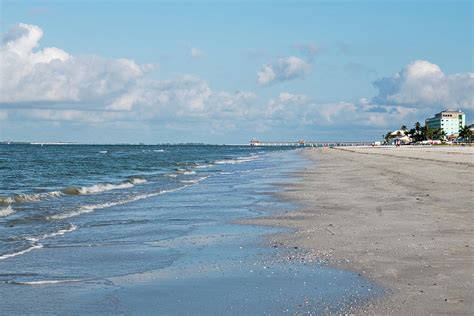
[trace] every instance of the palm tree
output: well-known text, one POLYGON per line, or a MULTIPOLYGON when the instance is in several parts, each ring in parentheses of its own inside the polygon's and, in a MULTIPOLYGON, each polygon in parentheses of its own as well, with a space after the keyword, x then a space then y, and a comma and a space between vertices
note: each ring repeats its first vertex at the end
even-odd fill
POLYGON ((438 128, 433 130, 433 139, 440 140, 444 140, 446 139, 446 135, 445 131, 442 128, 438 128))
POLYGON ((414 126, 415 127, 414 130, 413 134, 412 134, 415 141, 419 141, 423 140, 421 129, 421 124, 418 122, 416 122, 414 126))
POLYGON ((426 125, 422 128, 421 135, 423 140, 433 139, 434 134, 434 130, 429 127, 426 125))
POLYGON ((459 133, 459 136, 463 138, 463 139, 470 140, 472 136, 472 132, 470 128, 467 125, 463 127, 459 133))
POLYGON ((447 139, 447 135, 445 131, 442 129, 440 129, 440 133, 439 135, 441 140, 445 140, 447 139))
POLYGON ((418 135, 421 129, 421 124, 418 122, 416 122, 415 125, 415 129, 417 133, 418 135))

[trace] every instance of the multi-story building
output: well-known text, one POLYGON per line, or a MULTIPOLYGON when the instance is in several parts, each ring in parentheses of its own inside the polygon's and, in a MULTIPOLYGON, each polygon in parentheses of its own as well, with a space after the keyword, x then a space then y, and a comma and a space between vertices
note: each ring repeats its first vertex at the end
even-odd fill
POLYGON ((465 125, 465 115, 462 111, 446 110, 439 113, 435 114, 435 116, 431 118, 426 119, 425 124, 429 127, 435 129, 439 129, 439 128, 443 129, 448 136, 453 135, 458 135, 460 131, 465 125))

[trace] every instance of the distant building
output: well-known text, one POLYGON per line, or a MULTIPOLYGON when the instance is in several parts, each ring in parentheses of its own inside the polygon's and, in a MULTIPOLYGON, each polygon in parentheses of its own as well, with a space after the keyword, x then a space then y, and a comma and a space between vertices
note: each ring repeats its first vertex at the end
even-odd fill
POLYGON ((439 113, 435 114, 435 116, 431 118, 426 119, 425 123, 429 127, 433 129, 437 129, 442 128, 447 136, 454 135, 458 135, 460 131, 465 125, 465 114, 461 111, 446 110, 439 113))

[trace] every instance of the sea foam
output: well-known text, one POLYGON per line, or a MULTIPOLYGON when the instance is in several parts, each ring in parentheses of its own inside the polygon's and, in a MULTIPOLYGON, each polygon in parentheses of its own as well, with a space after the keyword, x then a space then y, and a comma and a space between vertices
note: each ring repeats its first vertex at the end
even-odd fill
POLYGON ((42 244, 35 244, 30 247, 25 249, 21 251, 8 254, 2 255, 0 256, 0 260, 3 260, 21 255, 36 249, 44 248, 42 244))
POLYGON ((11 206, 12 205, 8 205, 8 206, 4 208, 0 208, 0 217, 5 217, 14 213, 15 212, 11 206))
POLYGON ((14 281, 8 282, 8 283, 20 285, 30 285, 28 286, 43 285, 53 284, 66 283, 79 282, 82 280, 78 279, 72 279, 70 280, 48 280, 28 281, 14 281))
POLYGON ((85 205, 80 206, 78 209, 68 212, 52 215, 47 217, 48 220, 61 220, 93 212, 97 210, 108 208, 125 204, 133 202, 151 197, 157 196, 162 194, 177 191, 183 189, 190 185, 185 185, 180 187, 172 189, 166 190, 161 190, 157 192, 133 196, 129 198, 115 201, 108 202, 95 204, 85 205))
POLYGON ((51 192, 40 193, 22 194, 18 194, 13 196, 1 197, 0 198, 0 204, 22 203, 30 202, 34 202, 50 198, 59 197, 62 193, 59 191, 53 191, 51 192))
POLYGON ((113 190, 130 188, 134 186, 134 184, 130 182, 123 182, 125 183, 113 184, 106 183, 104 184, 96 184, 91 186, 87 186, 81 187, 72 186, 65 188, 62 192, 69 195, 81 195, 94 194, 113 190))
POLYGON ((261 156, 249 156, 245 157, 239 157, 236 159, 229 159, 217 160, 213 163, 218 164, 239 164, 247 162, 250 162, 258 159, 261 156))

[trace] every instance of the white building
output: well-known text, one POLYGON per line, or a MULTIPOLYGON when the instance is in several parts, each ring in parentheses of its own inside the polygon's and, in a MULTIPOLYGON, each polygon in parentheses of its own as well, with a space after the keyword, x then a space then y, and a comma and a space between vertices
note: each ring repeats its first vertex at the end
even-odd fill
POLYGON ((465 125, 465 114, 461 111, 446 110, 439 113, 435 114, 435 116, 431 118, 426 119, 425 123, 429 127, 433 129, 437 129, 439 128, 443 129, 447 136, 458 135, 460 131, 465 125))

